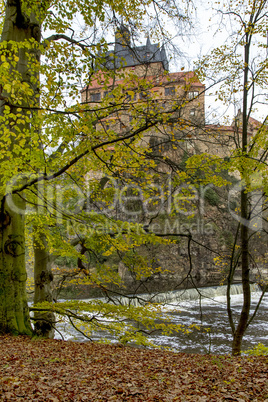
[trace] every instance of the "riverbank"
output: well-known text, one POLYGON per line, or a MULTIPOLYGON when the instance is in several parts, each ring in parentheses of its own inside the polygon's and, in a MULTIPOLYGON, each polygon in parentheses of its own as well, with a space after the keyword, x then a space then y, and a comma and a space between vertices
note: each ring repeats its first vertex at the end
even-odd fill
POLYGON ((238 357, 173 353, 168 351, 139 349, 114 345, 104 345, 93 343, 80 343, 51 340, 32 340, 26 337, 0 337, 0 365, 1 369, 0 386, 0 401, 20 401, 24 398, 27 402, 36 401, 69 402, 84 401, 88 402, 107 401, 134 401, 145 402, 162 401, 166 402, 173 401, 264 401, 268 400, 268 386, 267 377, 268 357, 238 357))
MULTIPOLYGON (((166 334, 157 332, 150 335, 149 340, 160 347, 168 347, 177 352, 183 352, 191 354, 226 354, 231 353, 232 335, 226 310, 226 289, 223 287, 203 288, 199 291, 208 296, 202 299, 202 315, 200 311, 200 301, 195 299, 199 294, 193 289, 182 293, 179 291, 163 293, 156 295, 157 299, 162 305, 163 312, 170 313, 171 324, 181 325, 191 330, 186 336, 182 331, 166 334), (199 330, 195 329, 195 325, 201 328, 199 330)), ((254 348, 259 342, 268 347, 268 318, 267 314, 268 306, 268 292, 263 299, 257 315, 249 327, 243 341, 243 350, 248 350, 254 348)), ((57 324, 57 331, 54 336, 58 339, 62 339, 83 342, 89 340, 79 333, 66 320, 57 324)), ((232 309, 236 320, 240 313, 243 302, 242 285, 232 285, 231 293, 232 309)), ((96 330, 89 337, 94 341, 99 341, 104 338, 108 339, 112 342, 118 342, 118 338, 110 333, 96 330)), ((262 293, 253 291, 251 295, 252 314, 262 293)), ((141 297, 145 299, 149 296, 145 294, 141 297)), ((138 301, 133 300, 133 304, 138 301)))

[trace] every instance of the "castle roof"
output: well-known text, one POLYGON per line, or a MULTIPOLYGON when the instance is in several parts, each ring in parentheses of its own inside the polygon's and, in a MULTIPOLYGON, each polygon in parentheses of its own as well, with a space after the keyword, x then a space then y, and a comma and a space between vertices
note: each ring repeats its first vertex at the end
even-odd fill
POLYGON ((115 34, 115 46, 113 51, 107 52, 105 57, 106 59, 105 67, 109 69, 116 69, 124 67, 130 67, 146 63, 151 63, 158 62, 162 63, 164 70, 168 71, 168 62, 166 53, 164 45, 161 47, 159 43, 157 44, 152 44, 148 36, 147 40, 146 45, 142 46, 131 46, 130 39, 130 33, 128 29, 123 25, 121 25, 120 29, 117 30, 115 34))

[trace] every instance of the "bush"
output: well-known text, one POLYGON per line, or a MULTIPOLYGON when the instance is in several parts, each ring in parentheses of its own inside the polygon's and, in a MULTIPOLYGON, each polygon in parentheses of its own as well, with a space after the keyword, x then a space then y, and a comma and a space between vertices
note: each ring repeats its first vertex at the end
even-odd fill
POLYGON ((208 188, 205 193, 205 198, 208 202, 210 205, 215 206, 219 205, 219 201, 220 201, 218 194, 211 188, 208 188))
POLYGON ((267 356, 268 354, 268 347, 266 347, 261 343, 260 343, 253 348, 248 350, 243 352, 244 353, 253 356, 267 356))

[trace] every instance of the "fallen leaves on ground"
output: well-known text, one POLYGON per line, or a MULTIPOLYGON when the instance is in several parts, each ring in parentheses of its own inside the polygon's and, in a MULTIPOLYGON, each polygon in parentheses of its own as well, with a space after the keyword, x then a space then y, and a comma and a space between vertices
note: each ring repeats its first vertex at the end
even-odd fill
POLYGON ((140 401, 144 402, 215 401, 268 401, 268 357, 238 357, 188 354, 157 350, 150 350, 92 343, 79 343, 54 340, 32 340, 27 337, 20 337, 2 336, 0 340, 0 358, 1 366, 0 389, 0 401, 19 401, 17 400, 50 402, 67 401, 73 402, 80 401, 140 401))

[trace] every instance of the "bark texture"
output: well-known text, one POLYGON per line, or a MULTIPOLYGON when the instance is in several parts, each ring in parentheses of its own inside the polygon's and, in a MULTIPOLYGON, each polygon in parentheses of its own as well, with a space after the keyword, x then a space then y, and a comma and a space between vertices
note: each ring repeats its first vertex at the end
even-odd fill
MULTIPOLYGON (((34 239, 34 254, 35 262, 34 271, 35 289, 34 300, 34 304, 46 301, 51 302, 53 301, 51 283, 53 280, 49 255, 46 250, 46 242, 45 238, 42 234, 34 239)), ((35 328, 35 335, 50 338, 54 338, 55 315, 51 312, 34 312, 35 328)))
MULTIPOLYGON (((26 281, 27 277, 25 263, 25 203, 20 194, 12 194, 12 189, 2 189, 0 196, 1 211, 0 224, 0 333, 27 334, 32 333, 26 295, 26 281)), ((0 159, 11 169, 7 176, 12 178, 12 166, 14 156, 14 166, 20 157, 23 162, 23 148, 30 147, 30 123, 23 117, 25 112, 20 110, 21 124, 14 117, 17 113, 17 107, 29 106, 27 100, 17 103, 14 97, 11 102, 9 90, 1 87, 0 102, 0 116, 4 117, 5 108, 9 106, 12 117, 6 116, 1 120, 1 133, 10 133, 2 139, 3 149, 0 159), (19 133, 25 133, 25 145, 20 145, 19 133), (18 154, 18 149, 21 149, 21 154, 18 154)), ((35 20, 35 15, 27 16, 22 12, 20 0, 7 0, 5 10, 5 19, 1 39, 1 43, 5 42, 6 55, 12 54, 14 43, 21 43, 29 40, 40 41, 40 25, 35 20)), ((17 55, 19 60, 15 63, 7 57, 6 59, 9 64, 9 74, 10 82, 15 76, 23 83, 28 83, 29 87, 33 88, 33 78, 34 72, 29 61, 29 49, 20 45, 17 55)), ((15 173, 24 171, 23 164, 17 163, 20 165, 15 173)), ((39 57, 37 51, 31 50, 31 56, 39 57)), ((5 178, 0 176, 2 186, 5 178)), ((25 162, 30 164, 30 159, 25 162)))
MULTIPOLYGON (((242 188, 240 197, 241 215, 241 259, 242 275, 243 297, 243 304, 238 323, 233 335, 232 352, 233 355, 240 355, 243 337, 245 333, 249 319, 251 302, 250 278, 249 276, 250 272, 249 263, 249 219, 248 194, 246 189, 242 188)), ((245 36, 244 55, 244 71, 243 94, 242 128, 242 146, 243 158, 247 158, 248 148, 248 102, 249 90, 248 90, 249 58, 251 39, 251 35, 247 32, 245 36)), ((249 182, 248 171, 244 167, 242 160, 241 176, 244 181, 247 187, 249 182)), ((250 18, 253 19, 253 13, 250 18)))
POLYGON ((6 202, 2 202, 0 241, 1 239, 0 262, 0 334, 10 333, 15 335, 22 334, 30 335, 32 331, 27 303, 26 288, 25 288, 27 276, 25 266, 25 252, 24 229, 24 215, 14 210, 14 204, 23 211, 24 207, 24 201, 17 195, 12 197, 13 208, 10 208, 6 202))

